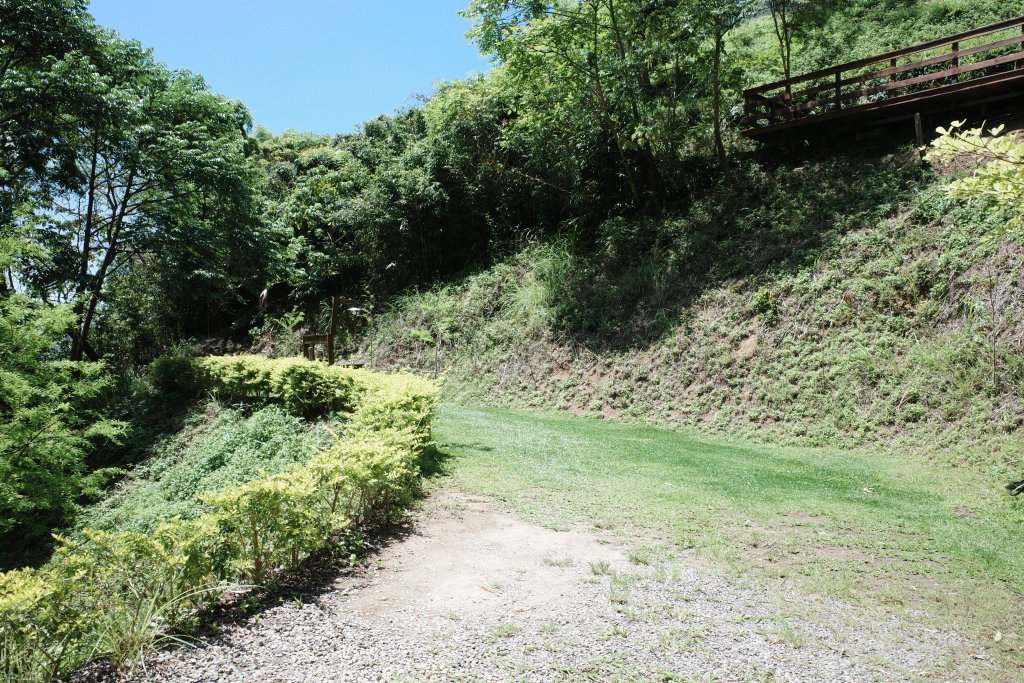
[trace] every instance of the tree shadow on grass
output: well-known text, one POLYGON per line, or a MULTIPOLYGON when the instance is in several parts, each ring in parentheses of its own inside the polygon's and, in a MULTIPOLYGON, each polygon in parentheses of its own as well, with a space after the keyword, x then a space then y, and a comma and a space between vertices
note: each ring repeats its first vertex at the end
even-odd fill
POLYGON ((443 477, 447 477, 450 473, 451 462, 454 457, 452 453, 444 449, 436 443, 433 443, 428 446, 423 454, 420 458, 419 466, 422 477, 427 480, 443 477))

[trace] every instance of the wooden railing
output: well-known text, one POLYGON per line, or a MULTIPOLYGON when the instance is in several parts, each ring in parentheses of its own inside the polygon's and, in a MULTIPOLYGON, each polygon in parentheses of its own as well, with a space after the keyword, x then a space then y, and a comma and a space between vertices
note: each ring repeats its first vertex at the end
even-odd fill
POLYGON ((982 28, 764 85, 744 91, 744 121, 748 134, 810 123, 812 117, 836 117, 855 110, 882 109, 923 99, 982 80, 998 81, 1007 74, 1024 76, 1024 16, 982 28))

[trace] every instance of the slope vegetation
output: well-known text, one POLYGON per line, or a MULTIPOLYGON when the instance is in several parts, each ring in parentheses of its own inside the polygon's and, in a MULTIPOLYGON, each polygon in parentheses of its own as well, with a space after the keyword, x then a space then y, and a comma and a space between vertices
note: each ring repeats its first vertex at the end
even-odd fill
POLYGON ((372 364, 446 372, 448 397, 467 403, 554 408, 580 414, 629 419, 791 444, 920 449, 948 461, 969 461, 1019 469, 1024 381, 1024 299, 1020 242, 992 237, 1002 217, 948 200, 942 189, 947 180, 922 165, 914 149, 880 154, 877 150, 776 167, 748 158, 741 169, 739 200, 722 201, 712 196, 673 218, 657 221, 607 220, 592 239, 531 245, 508 259, 460 281, 404 297, 377 320, 363 347, 372 364))

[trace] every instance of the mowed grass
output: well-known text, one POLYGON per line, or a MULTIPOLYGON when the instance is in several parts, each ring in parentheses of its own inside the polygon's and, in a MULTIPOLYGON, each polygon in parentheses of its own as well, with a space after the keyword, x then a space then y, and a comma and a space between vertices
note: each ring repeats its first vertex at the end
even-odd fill
POLYGON ((1011 500, 996 483, 970 471, 929 464, 917 458, 733 443, 648 427, 561 415, 445 406, 435 432, 441 449, 451 457, 447 471, 457 487, 501 499, 528 519, 556 528, 582 524, 615 531, 631 543, 656 544, 676 555, 696 553, 741 576, 790 581, 804 590, 882 609, 976 637, 998 660, 1022 662, 1020 615, 1024 605, 1024 516, 1021 505, 1011 500))

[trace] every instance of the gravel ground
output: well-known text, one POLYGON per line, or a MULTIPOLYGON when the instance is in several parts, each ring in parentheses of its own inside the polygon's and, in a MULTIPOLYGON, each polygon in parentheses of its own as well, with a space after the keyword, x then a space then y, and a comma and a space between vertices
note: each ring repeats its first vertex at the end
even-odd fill
POLYGON ((770 586, 737 580, 696 562, 658 560, 648 551, 624 548, 618 539, 593 533, 553 531, 519 521, 481 499, 446 490, 430 499, 416 517, 413 533, 382 550, 366 569, 338 578, 315 596, 270 607, 240 623, 227 625, 196 648, 159 652, 126 680, 183 682, 428 681, 831 681, 972 680, 969 644, 958 635, 911 624, 836 601, 798 594, 783 584, 770 586))

